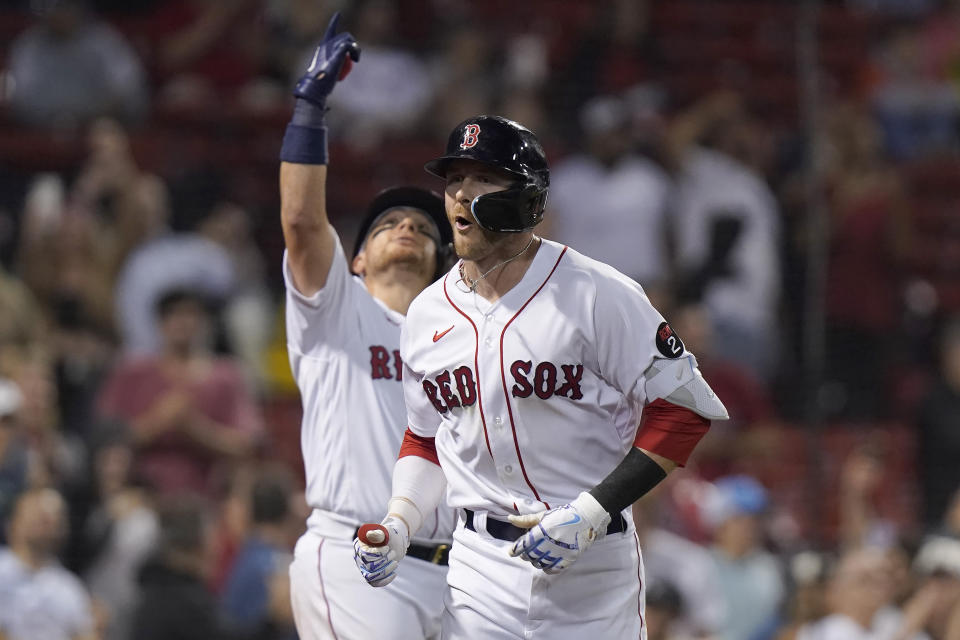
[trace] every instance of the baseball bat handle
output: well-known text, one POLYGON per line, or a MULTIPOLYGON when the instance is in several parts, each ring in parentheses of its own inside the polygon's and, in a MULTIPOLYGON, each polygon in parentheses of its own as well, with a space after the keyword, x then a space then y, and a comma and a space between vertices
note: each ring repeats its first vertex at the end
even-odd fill
POLYGON ((389 534, 386 528, 379 524, 363 524, 358 531, 358 538, 364 544, 371 547, 381 547, 387 545, 389 538, 389 534))

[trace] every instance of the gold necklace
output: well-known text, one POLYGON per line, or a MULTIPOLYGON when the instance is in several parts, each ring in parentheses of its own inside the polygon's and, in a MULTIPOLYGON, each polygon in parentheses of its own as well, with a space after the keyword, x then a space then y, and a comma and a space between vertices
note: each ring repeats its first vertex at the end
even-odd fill
POLYGON ((516 254, 509 258, 500 262, 489 269, 477 278, 473 279, 466 275, 464 271, 464 263, 461 261, 459 268, 461 279, 467 286, 470 292, 476 293, 476 289, 479 283, 491 273, 498 268, 502 267, 523 255, 530 247, 536 238, 536 235, 532 235, 527 245, 516 254))

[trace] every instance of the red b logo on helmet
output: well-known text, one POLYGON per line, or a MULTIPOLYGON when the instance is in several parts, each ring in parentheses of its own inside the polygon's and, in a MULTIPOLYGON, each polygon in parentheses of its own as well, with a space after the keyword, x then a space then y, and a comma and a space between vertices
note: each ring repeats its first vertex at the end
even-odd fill
POLYGON ((480 127, 475 124, 467 124, 464 129, 464 136, 460 146, 461 149, 468 149, 473 147, 477 144, 480 131, 480 127))

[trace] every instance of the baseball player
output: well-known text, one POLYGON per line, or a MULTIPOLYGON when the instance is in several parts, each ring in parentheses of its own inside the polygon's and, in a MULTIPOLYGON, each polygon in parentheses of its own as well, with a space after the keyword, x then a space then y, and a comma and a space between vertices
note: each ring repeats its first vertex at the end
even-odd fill
POLYGON ((410 301, 448 266, 443 256, 452 236, 439 195, 412 187, 391 188, 374 198, 361 227, 349 267, 341 242, 328 220, 325 203, 327 153, 324 103, 339 77, 344 77, 361 52, 350 33, 338 33, 335 15, 307 71, 295 85, 296 109, 284 137, 280 158, 281 219, 286 248, 282 267, 286 286, 286 323, 289 358, 304 403, 301 437, 306 476, 306 498, 312 509, 306 532, 298 542, 290 569, 292 608, 301 640, 420 640, 438 637, 449 545, 456 512, 434 506, 424 514, 422 529, 412 530, 405 575, 389 588, 374 595, 355 569, 352 544, 359 524, 379 516, 391 490, 391 471, 404 435, 405 419, 399 351, 401 326, 410 301))
POLYGON ((401 456, 394 467, 393 494, 382 522, 362 526, 355 544, 355 556, 362 575, 373 586, 388 585, 404 576, 410 533, 418 530, 444 496, 461 513, 451 552, 441 638, 644 638, 643 564, 628 507, 685 462, 713 419, 727 419, 726 410, 699 373, 696 360, 649 301, 638 284, 612 268, 532 233, 544 214, 550 170, 535 134, 514 122, 495 116, 476 116, 456 126, 449 138, 445 155, 428 163, 425 170, 446 180, 445 207, 460 262, 411 303, 400 346, 408 423, 401 456))

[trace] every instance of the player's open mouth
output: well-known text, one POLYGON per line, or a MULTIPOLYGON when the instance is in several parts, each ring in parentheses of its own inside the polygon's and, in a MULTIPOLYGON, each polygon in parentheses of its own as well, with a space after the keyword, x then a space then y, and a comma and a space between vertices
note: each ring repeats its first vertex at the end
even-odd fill
POLYGON ((473 221, 466 218, 462 216, 457 216, 455 219, 455 225, 458 230, 464 230, 468 228, 473 225, 473 221))

